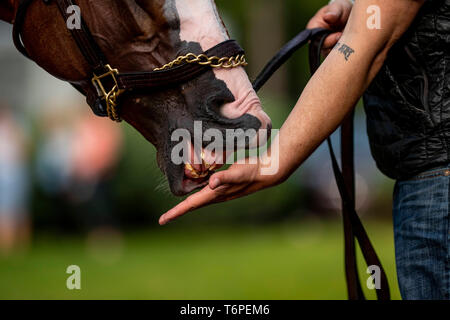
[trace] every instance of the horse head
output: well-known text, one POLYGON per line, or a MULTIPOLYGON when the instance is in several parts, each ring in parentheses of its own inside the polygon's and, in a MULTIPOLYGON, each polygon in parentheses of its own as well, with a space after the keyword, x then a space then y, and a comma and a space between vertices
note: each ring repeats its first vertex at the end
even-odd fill
MULTIPOLYGON (((212 68, 196 77, 176 86, 169 86, 161 90, 134 90, 120 97, 120 117, 135 128, 156 147, 158 165, 168 179, 171 190, 175 195, 184 195, 206 184, 209 172, 220 165, 218 157, 222 158, 222 152, 208 150, 205 142, 201 144, 203 160, 198 163, 193 141, 189 141, 192 150, 184 163, 174 163, 170 157, 177 142, 171 138, 176 129, 186 129, 194 138, 194 121, 202 121, 202 130, 217 129, 226 137, 225 130, 233 129, 262 131, 271 127, 271 121, 264 111, 243 67, 229 68, 212 68)), ((121 72, 137 72, 153 70, 187 53, 199 54, 229 39, 228 32, 218 13, 214 0, 77 0, 76 4, 94 39, 110 64, 121 72)), ((55 1, 43 1, 35 0, 28 7, 21 32, 22 41, 30 58, 52 75, 83 88, 87 79, 91 78, 92 71, 70 33, 66 22, 62 19, 55 1)), ((0 7, 0 18, 13 23, 19 6, 19 0, 5 0, 0 7)), ((255 136, 244 144, 247 148, 262 142, 255 136)))

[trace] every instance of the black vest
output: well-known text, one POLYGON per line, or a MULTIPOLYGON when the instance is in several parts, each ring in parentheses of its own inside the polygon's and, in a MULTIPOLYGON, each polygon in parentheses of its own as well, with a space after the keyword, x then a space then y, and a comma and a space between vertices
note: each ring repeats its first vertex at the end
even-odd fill
POLYGON ((409 30, 392 48, 384 65, 364 96, 364 101, 367 118, 367 127, 372 154, 380 170, 389 177, 396 179, 406 179, 424 171, 450 163, 450 0, 427 0, 409 30))

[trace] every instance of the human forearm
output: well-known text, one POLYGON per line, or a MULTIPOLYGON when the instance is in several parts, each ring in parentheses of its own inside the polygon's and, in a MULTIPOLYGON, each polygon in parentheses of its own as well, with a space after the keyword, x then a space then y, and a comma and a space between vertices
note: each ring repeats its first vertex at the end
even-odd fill
MULTIPOLYGON (((281 129, 278 137, 279 141, 280 173, 282 177, 287 177, 316 149, 318 145, 336 129, 356 103, 366 88, 372 68, 369 64, 356 49, 354 54, 347 61, 334 49, 307 85, 296 105, 281 129), (284 153, 283 150, 290 150, 284 153)), ((345 39, 341 39, 341 44, 354 48, 345 39)))
POLYGON ((390 48, 409 26, 421 5, 420 1, 403 0, 393 3, 389 3, 385 1, 362 1, 357 1, 346 29, 338 44, 309 82, 292 112, 281 129, 279 135, 272 143, 278 143, 279 171, 276 178, 277 182, 281 182, 293 172, 317 147, 320 143, 336 129, 345 117, 351 110, 378 72, 381 67, 390 48), (384 17, 382 30, 369 30, 366 26, 366 11, 367 5, 372 2, 379 3, 384 17), (401 12, 401 16, 391 12, 401 12))

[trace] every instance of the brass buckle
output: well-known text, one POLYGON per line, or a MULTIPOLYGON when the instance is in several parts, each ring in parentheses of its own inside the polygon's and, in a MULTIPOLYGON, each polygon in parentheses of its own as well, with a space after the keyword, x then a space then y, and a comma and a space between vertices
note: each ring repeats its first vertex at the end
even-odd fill
POLYGON ((116 69, 112 69, 108 63, 105 67, 108 71, 104 74, 97 76, 94 72, 94 77, 92 78, 92 82, 94 86, 97 90, 100 97, 106 102, 107 112, 109 117, 114 121, 119 122, 121 121, 117 108, 117 100, 120 95, 123 91, 119 89, 119 88, 116 76, 119 75, 119 71, 116 69), (111 77, 114 83, 112 88, 108 93, 105 88, 102 82, 102 80, 107 77, 111 77))

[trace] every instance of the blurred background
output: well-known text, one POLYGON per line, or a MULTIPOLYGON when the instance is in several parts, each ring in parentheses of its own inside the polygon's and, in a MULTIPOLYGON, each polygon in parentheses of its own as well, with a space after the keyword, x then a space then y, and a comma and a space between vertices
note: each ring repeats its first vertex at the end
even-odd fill
MULTIPOLYGON (((53 78, 16 52, 11 39, 11 25, 0 23, 0 299, 108 299, 346 299, 340 202, 327 151, 324 144, 285 184, 242 199, 202 209, 162 228, 157 223, 159 216, 181 200, 168 193, 166 183, 155 162, 155 149, 127 124, 117 124, 94 116, 80 95, 67 84, 53 78), (66 268, 70 265, 81 266, 82 290, 69 291, 66 287, 66 268)), ((246 49, 249 62, 248 73, 253 79, 272 55, 286 42, 305 27, 308 20, 326 1, 216 0, 218 7, 232 36, 246 49)), ((357 207, 388 273, 394 298, 399 298, 395 273, 391 211, 392 182, 379 173, 371 157, 365 130, 365 115, 360 105, 356 113, 357 207)), ((262 101, 276 128, 280 128, 308 80, 307 51, 302 49, 268 84, 261 93, 262 101)), ((359 256, 361 280, 364 285, 368 276, 359 256)), ((333 137, 338 152, 339 136, 337 132, 333 137)))

